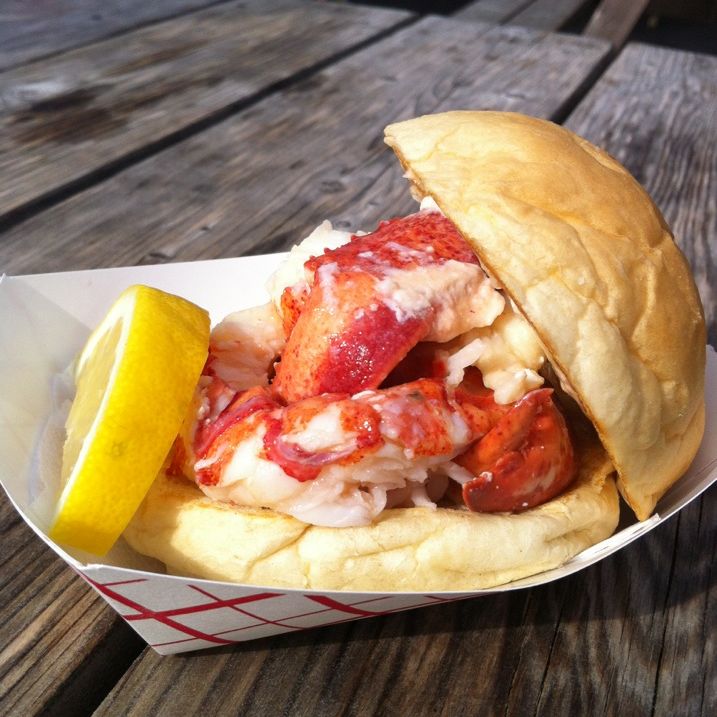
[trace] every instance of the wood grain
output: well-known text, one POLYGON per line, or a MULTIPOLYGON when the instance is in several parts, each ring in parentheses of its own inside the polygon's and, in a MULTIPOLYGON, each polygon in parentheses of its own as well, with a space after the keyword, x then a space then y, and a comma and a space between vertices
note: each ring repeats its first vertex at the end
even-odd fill
POLYGON ((0 222, 3 215, 139 153, 145 153, 195 124, 207 120, 281 81, 365 40, 409 17, 403 12, 320 3, 242 1, 223 4, 163 22, 0 75, 0 222))
POLYGON ((112 0, 55 0, 48 2, 21 0, 3 0, 0 10, 0 69, 27 62, 63 50, 93 42, 113 34, 144 24, 217 3, 221 0, 112 0))
POLYGON ((621 161, 646 188, 660 208, 693 269, 705 309, 711 345, 717 346, 717 121, 717 58, 632 43, 623 52, 572 115, 567 126, 605 148, 621 161))
POLYGON ((0 627, 0 714, 30 715, 39 714, 78 714, 79 705, 88 711, 102 700, 141 649, 141 640, 62 560, 44 546, 17 514, 5 495, 0 493, 0 531, 4 556, 0 573, 0 602, 3 618, 0 627))
POLYGON ((387 215, 411 211, 414 206, 397 162, 383 144, 382 129, 390 121, 449 108, 497 108, 554 117, 563 111, 604 57, 609 45, 576 37, 559 37, 519 28, 463 23, 434 17, 425 19, 267 99, 240 114, 121 173, 111 179, 19 224, 0 237, 0 266, 13 273, 219 257, 281 250, 298 241, 326 217, 342 226, 369 228, 387 215))

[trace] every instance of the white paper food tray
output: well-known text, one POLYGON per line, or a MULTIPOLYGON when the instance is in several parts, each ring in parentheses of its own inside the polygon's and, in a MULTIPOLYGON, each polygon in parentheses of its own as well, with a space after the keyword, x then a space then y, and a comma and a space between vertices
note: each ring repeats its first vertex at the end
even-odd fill
POLYGON ((469 592, 405 593, 360 593, 278 589, 190 579, 162 574, 160 565, 133 552, 121 541, 100 564, 92 556, 62 549, 45 535, 48 507, 42 499, 50 493, 42 484, 58 478, 62 427, 47 422, 52 409, 55 377, 67 367, 120 292, 131 284, 144 283, 185 297, 210 310, 213 325, 231 311, 265 302, 264 282, 284 255, 272 255, 213 261, 10 277, 0 279, 0 479, 14 506, 42 540, 86 579, 153 648, 163 654, 201 649, 291 631, 384 614, 435 603, 543 584, 578 571, 618 550, 671 516, 717 480, 717 356, 708 348, 707 389, 707 427, 702 446, 689 471, 658 504, 657 511, 647 522, 628 524, 610 538, 586 550, 561 567, 496 588, 469 592))

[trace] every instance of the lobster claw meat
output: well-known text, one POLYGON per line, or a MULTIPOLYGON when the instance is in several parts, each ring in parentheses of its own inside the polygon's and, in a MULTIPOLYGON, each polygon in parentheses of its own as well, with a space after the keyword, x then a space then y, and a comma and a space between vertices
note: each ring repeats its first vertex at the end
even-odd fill
POLYGON ((446 341, 476 325, 489 325, 504 308, 504 299, 490 284, 470 247, 449 220, 437 212, 421 212, 407 217, 383 222, 373 234, 352 237, 349 243, 306 261, 304 267, 311 280, 308 289, 301 285, 286 288, 281 300, 284 328, 289 331, 286 346, 276 370, 273 389, 288 403, 324 393, 349 393, 378 388, 391 371, 420 340, 446 341))
POLYGON ((552 389, 538 389, 527 394, 502 416, 486 435, 455 460, 476 477, 463 485, 462 492, 464 503, 471 511, 484 512, 522 511, 550 500, 564 490, 574 477, 576 466, 572 445, 564 418, 552 400, 552 389))
POLYGON ((324 393, 342 393, 353 394, 366 389, 377 388, 398 360, 427 333, 429 316, 410 317, 400 320, 386 304, 377 299, 374 289, 374 279, 364 274, 332 276, 330 286, 323 278, 314 286, 290 335, 278 366, 273 387, 288 403, 324 393), (343 307, 340 313, 333 310, 336 305, 343 307))

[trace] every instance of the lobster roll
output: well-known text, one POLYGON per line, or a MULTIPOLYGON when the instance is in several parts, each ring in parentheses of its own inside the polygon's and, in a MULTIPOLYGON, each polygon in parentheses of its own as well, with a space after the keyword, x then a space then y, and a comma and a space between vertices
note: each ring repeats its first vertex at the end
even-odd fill
POLYGON ((384 131, 420 204, 415 213, 382 221, 371 232, 340 232, 325 222, 293 249, 268 283, 268 303, 227 316, 212 332, 208 359, 191 408, 167 464, 124 534, 134 549, 162 560, 173 573, 256 585, 360 591, 474 590, 499 585, 558 566, 616 530, 620 495, 642 521, 695 455, 704 429, 705 322, 698 294, 686 262, 650 197, 619 163, 587 141, 549 122, 508 112, 449 112, 392 124, 384 131))

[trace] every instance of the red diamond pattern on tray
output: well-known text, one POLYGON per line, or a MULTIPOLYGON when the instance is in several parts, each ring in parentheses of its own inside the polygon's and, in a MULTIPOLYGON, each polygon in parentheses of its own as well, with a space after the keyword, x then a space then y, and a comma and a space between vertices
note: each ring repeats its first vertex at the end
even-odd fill
POLYGON ((282 592, 249 587, 201 582, 187 582, 166 576, 102 582, 82 575, 154 649, 164 654, 233 643, 323 625, 336 624, 361 618, 383 615, 407 609, 458 599, 463 596, 442 597, 418 594, 365 594, 343 593, 324 594, 298 591, 282 592))

